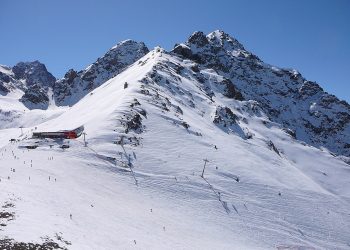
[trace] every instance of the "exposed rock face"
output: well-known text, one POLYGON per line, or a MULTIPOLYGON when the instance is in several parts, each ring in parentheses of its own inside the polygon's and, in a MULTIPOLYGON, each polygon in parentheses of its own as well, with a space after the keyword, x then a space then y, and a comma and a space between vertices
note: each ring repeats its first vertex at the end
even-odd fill
POLYGON ((5 66, 0 66, 0 94, 5 95, 13 90, 18 89, 24 92, 24 94, 19 100, 27 107, 31 109, 46 109, 48 106, 48 98, 47 94, 49 87, 52 87, 56 80, 51 73, 48 72, 44 64, 43 64, 38 61, 32 62, 21 62, 17 64, 12 68, 5 66))
POLYGON ((9 83, 11 79, 10 80, 10 76, 5 74, 5 73, 0 72, 0 81, 5 83, 9 83))
POLYGON ((230 98, 242 101, 243 100, 244 100, 243 96, 242 96, 241 92, 238 91, 233 83, 228 79, 225 79, 219 83, 224 87, 223 95, 229 98, 230 98))
POLYGON ((4 65, 0 65, 0 95, 7 95, 11 90, 11 89, 15 88, 15 87, 17 80, 13 78, 13 73, 10 67, 4 65))
MULTIPOLYGON (((184 58, 192 60, 197 63, 199 69, 213 69, 220 75, 230 80, 234 85, 234 89, 241 94, 245 100, 255 100, 272 121, 280 123, 285 127, 295 131, 295 137, 317 147, 323 146, 338 154, 350 155, 350 149, 346 146, 350 140, 350 105, 327 93, 317 83, 308 81, 296 70, 288 69, 283 69, 269 65, 263 62, 256 56, 244 49, 243 45, 223 31, 215 31, 207 35, 201 32, 194 32, 185 43, 176 45, 171 52, 184 58)), ((228 91, 234 95, 235 91, 228 91)))
POLYGON ((220 125, 226 128, 235 124, 237 124, 238 117, 233 113, 231 109, 227 107, 223 107, 219 106, 216 110, 213 122, 218 125, 220 125))
POLYGON ((57 81, 54 86, 54 94, 57 105, 73 105, 89 92, 115 76, 149 52, 148 48, 141 42, 136 42, 131 40, 127 40, 119 43, 108 51, 105 55, 97 59, 98 60, 84 70, 77 72, 72 69, 66 73, 63 79, 57 81))
POLYGON ((8 75, 6 75, 1 72, 0 73, 0 95, 5 95, 11 91, 7 88, 6 83, 9 83, 10 79, 8 75))
POLYGON ((44 88, 53 86, 56 80, 54 76, 50 73, 47 70, 44 64, 43 64, 38 61, 33 61, 35 62, 21 62, 15 65, 12 69, 15 79, 20 80, 25 80, 28 87, 33 86, 31 85, 36 85, 44 88))
POLYGON ((31 109, 36 108, 45 109, 47 108, 49 103, 49 99, 47 93, 44 88, 41 87, 37 85, 32 85, 31 87, 26 90, 24 94, 21 98, 20 100, 27 108, 31 109))
POLYGON ((0 93, 3 95, 7 94, 9 91, 1 82, 0 84, 0 93))
POLYGON ((219 106, 216 109, 213 120, 213 123, 217 125, 219 128, 228 133, 233 133, 239 136, 244 139, 249 139, 253 136, 251 134, 245 133, 239 124, 239 118, 229 107, 219 106))

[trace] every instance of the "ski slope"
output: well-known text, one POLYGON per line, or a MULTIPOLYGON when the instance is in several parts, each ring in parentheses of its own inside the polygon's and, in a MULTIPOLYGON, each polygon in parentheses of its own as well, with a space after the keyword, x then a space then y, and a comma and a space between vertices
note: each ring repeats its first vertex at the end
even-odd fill
POLYGON ((220 88, 212 83, 220 80, 220 76, 209 70, 201 71, 209 80, 202 83, 193 77, 192 62, 170 54, 157 47, 120 74, 95 89, 73 106, 60 109, 51 108, 38 115, 43 121, 36 119, 31 123, 22 117, 26 124, 23 136, 15 126, 0 130, 0 212, 0 247, 6 238, 9 245, 17 242, 42 244, 55 242, 60 249, 350 249, 350 244, 350 166, 327 152, 307 145, 294 139, 278 124, 270 121, 262 111, 254 107, 254 101, 239 101, 225 97, 220 88), (30 138, 33 131, 52 131, 77 128, 83 124, 85 128, 87 142, 85 147, 82 136, 75 140, 39 140, 30 138), (237 118, 235 122, 223 119, 217 124, 213 122, 220 107, 228 107, 237 118), (204 88, 207 83, 215 94, 209 97, 204 88), (27 150, 25 145, 38 145, 37 149, 27 150), (203 177, 204 158, 208 160, 203 177), (12 138, 17 138, 18 142, 8 142, 12 138), (66 149, 60 148, 62 144, 70 146, 66 149), (124 88, 125 81, 129 87, 124 88))

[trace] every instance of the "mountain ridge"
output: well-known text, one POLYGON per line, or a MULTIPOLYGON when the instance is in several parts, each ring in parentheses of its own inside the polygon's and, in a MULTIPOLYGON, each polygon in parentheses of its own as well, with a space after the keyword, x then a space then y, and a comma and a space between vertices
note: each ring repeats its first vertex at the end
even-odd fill
MULTIPOLYGON (((244 59, 256 61, 248 52, 240 51, 227 54, 224 50, 217 52, 224 56, 212 59, 210 40, 203 54, 208 60, 196 62, 179 54, 157 47, 135 61, 113 77, 96 87, 71 106, 57 106, 51 98, 47 109, 24 109, 12 93, 0 98, 0 106, 16 107, 2 116, 0 125, 9 124, 9 127, 0 129, 0 206, 0 219, 1 225, 0 248, 36 245, 44 249, 48 244, 62 249, 282 249, 348 249, 349 243, 350 218, 348 210, 350 200, 349 165, 345 163, 346 156, 336 156, 323 147, 317 148, 297 139, 297 134, 271 118, 265 107, 255 100, 251 100, 249 88, 227 74, 223 74, 214 63, 235 63, 237 55, 248 76, 250 71, 244 59), (84 135, 73 140, 54 138, 32 138, 32 132, 70 130, 84 125, 84 135)), ((309 91, 319 93, 319 88, 304 86, 305 95, 309 97, 309 91)), ((202 49, 185 45, 196 53, 202 49)), ((282 79, 290 79, 288 73, 283 73, 282 79)), ((240 46, 234 44, 234 50, 241 50, 240 46)), ((222 42, 214 40, 214 47, 222 42)), ((270 66, 260 65, 267 70, 270 66)))
MULTIPOLYGON (((315 82, 307 81, 297 70, 280 68, 265 63, 255 55, 245 49, 241 43, 223 31, 217 30, 206 35, 198 30, 191 35, 186 42, 175 45, 171 53, 193 61, 195 69, 199 67, 213 69, 225 78, 223 84, 229 89, 231 95, 237 94, 237 98, 257 101, 261 107, 268 115, 271 120, 283 125, 286 129, 290 129, 297 138, 309 144, 319 147, 325 147, 337 154, 341 155, 350 156, 350 106, 347 102, 327 93, 315 82)), ((31 109, 36 108, 47 109, 51 98, 57 106, 73 105, 84 96, 104 82, 110 79, 138 60, 149 51, 143 42, 138 42, 128 39, 113 46, 107 53, 85 69, 78 72, 72 69, 67 72, 63 78, 58 80, 54 83, 49 83, 53 92, 50 98, 47 94, 47 87, 39 84, 31 89, 30 85, 24 88, 25 93, 20 100, 31 109)), ((0 84, 0 90, 5 94, 11 92, 3 79, 0 84)), ((3 78, 7 80, 12 77, 1 72, 3 78)), ((21 71, 15 70, 19 76, 21 71)))
POLYGON ((340 154, 350 155, 349 145, 346 141, 350 141, 349 133, 350 131, 350 106, 346 101, 342 101, 324 91, 317 83, 308 81, 296 70, 290 70, 282 69, 263 63, 258 57, 247 51, 239 43, 235 47, 235 39, 221 31, 216 31, 206 35, 202 32, 196 32, 191 35, 186 43, 175 46, 172 52, 181 56, 195 61, 200 65, 205 67, 212 68, 232 81, 241 92, 245 98, 258 101, 264 110, 272 120, 294 130, 298 138, 312 145, 320 145, 325 146, 340 154), (334 142, 329 143, 329 137, 334 137, 334 142), (344 137, 347 139, 342 144, 344 137))

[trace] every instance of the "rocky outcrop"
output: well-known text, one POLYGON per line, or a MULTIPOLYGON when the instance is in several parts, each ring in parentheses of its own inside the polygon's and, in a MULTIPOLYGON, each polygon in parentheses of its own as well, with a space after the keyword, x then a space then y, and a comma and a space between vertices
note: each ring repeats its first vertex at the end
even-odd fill
POLYGON ((229 79, 225 79, 218 84, 222 85, 224 87, 223 94, 225 96, 229 98, 230 98, 242 101, 244 99, 240 91, 238 91, 234 84, 229 79))
POLYGON ((10 92, 10 91, 6 85, 10 80, 9 76, 4 74, 0 72, 0 95, 5 95, 10 92))
POLYGON ((229 127, 235 124, 237 124, 238 117, 233 113, 231 109, 227 107, 223 107, 219 106, 220 107, 217 107, 213 121, 215 124, 223 126, 224 128, 229 127))
POLYGON ((49 102, 49 98, 46 91, 41 87, 37 85, 32 85, 31 87, 26 90, 24 94, 21 98, 20 100, 27 108, 31 109, 35 108, 42 109, 47 109, 49 102))
POLYGON ((216 108, 213 120, 213 123, 221 129, 227 133, 233 133, 239 136, 243 139, 251 139, 252 135, 249 134, 244 132, 244 131, 239 124, 239 117, 228 107, 220 106, 216 107, 216 108))

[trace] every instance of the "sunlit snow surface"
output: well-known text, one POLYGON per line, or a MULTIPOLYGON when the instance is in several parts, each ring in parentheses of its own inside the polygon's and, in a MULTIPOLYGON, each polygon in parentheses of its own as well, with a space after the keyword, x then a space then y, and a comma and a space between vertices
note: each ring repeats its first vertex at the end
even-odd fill
MULTIPOLYGON (((71 108, 50 109, 45 111, 30 111, 32 116, 22 116, 18 123, 11 125, 2 125, 0 132, 0 211, 12 214, 10 218, 0 218, 0 239, 8 238, 18 242, 42 243, 45 237, 51 238, 63 248, 72 249, 350 249, 350 166, 328 153, 294 140, 275 123, 269 121, 263 113, 253 112, 249 109, 251 102, 228 99, 214 89, 215 95, 212 100, 206 96, 198 81, 178 75, 173 69, 173 65, 181 65, 184 69, 189 68, 189 64, 156 48, 125 71, 94 90, 71 108), (75 128, 84 124, 87 141, 86 148, 82 137, 69 141, 30 139, 32 131, 51 131, 75 128), (213 123, 217 106, 228 106, 239 118, 238 124, 229 129, 213 123), (121 123, 123 116, 143 109, 147 115, 142 117, 142 131, 131 131, 126 134, 121 123), (169 83, 144 83, 140 82, 155 68, 163 79, 168 79, 169 83), (122 136, 126 139, 123 146, 112 143, 122 136), (38 148, 29 150, 23 147, 38 144, 38 148), (202 178, 204 159, 209 160, 202 178), (25 125, 22 136, 19 127, 21 122, 25 125), (10 143, 10 138, 22 139, 18 142, 10 143), (271 141, 278 152, 267 145, 271 141), (136 100, 141 104, 136 107, 131 107, 136 100), (59 148, 63 144, 70 145, 68 149, 59 148), (178 105, 184 114, 175 111, 178 105), (244 138, 247 133, 252 135, 251 139, 244 138), (144 89, 149 90, 149 94, 144 95, 144 89), (129 88, 123 89, 126 81, 129 88), (165 101, 167 109, 161 104, 165 101), (183 122, 190 126, 186 129, 183 122)), ((220 77, 213 72, 203 72, 211 79, 220 77)))

